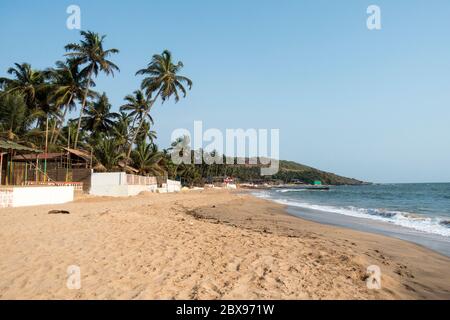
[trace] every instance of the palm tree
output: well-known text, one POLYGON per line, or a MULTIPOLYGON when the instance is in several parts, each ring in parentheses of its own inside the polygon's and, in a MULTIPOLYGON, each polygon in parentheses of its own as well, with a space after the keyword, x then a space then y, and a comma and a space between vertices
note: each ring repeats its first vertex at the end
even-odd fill
POLYGON ((11 79, 4 77, 0 77, 0 83, 5 89, 5 93, 19 93, 23 95, 27 104, 30 109, 34 109, 36 106, 36 97, 38 90, 40 90, 44 84, 44 77, 43 72, 32 69, 31 65, 27 63, 23 63, 21 64, 15 63, 15 67, 9 68, 6 73, 13 75, 15 79, 11 79))
POLYGON ((108 171, 118 168, 120 162, 124 157, 124 153, 120 151, 120 147, 117 141, 113 138, 99 137, 94 148, 94 152, 96 160, 108 171))
POLYGON ((202 178, 201 174, 194 164, 186 164, 182 163, 177 169, 178 173, 182 179, 184 179, 188 185, 192 187, 195 183, 201 182, 202 178))
POLYGON ((45 132, 40 128, 32 128, 33 123, 35 123, 36 119, 45 117, 45 112, 39 109, 29 110, 29 109, 25 102, 25 98, 19 93, 2 93, 0 96, 0 136, 7 138, 9 140, 13 140, 35 148, 41 148, 45 140, 45 132))
POLYGON ((0 129, 1 135, 5 137, 10 140, 16 140, 18 136, 26 132, 29 122, 27 118, 27 107, 24 98, 21 94, 17 93, 11 94, 5 94, 0 96, 0 129))
POLYGON ((123 112, 120 112, 118 117, 116 121, 115 121, 111 131, 112 136, 116 139, 123 150, 127 150, 129 141, 130 124, 131 120, 129 115, 123 112))
POLYGON ((146 121, 144 121, 141 127, 141 129, 138 133, 136 137, 135 143, 138 144, 147 140, 148 137, 150 143, 153 143, 157 138, 157 133, 153 130, 151 130, 151 126, 150 122, 146 121))
POLYGON ((164 166, 167 172, 167 175, 169 179, 177 179, 177 177, 178 165, 174 164, 171 160, 170 158, 169 151, 166 149, 163 150, 164 158, 164 166))
POLYGON ((186 90, 183 84, 187 84, 190 91, 193 82, 185 76, 177 75, 183 66, 182 62, 173 63, 171 54, 168 50, 164 50, 161 54, 157 54, 152 57, 152 61, 148 64, 147 68, 142 69, 137 71, 136 75, 148 75, 143 80, 140 88, 146 92, 148 102, 147 107, 136 131, 135 132, 130 145, 127 156, 127 160, 129 159, 133 145, 147 115, 156 101, 160 96, 162 103, 174 96, 175 98, 175 102, 178 102, 180 98, 180 90, 184 98, 186 95, 186 90), (154 99, 150 100, 152 96, 156 92, 154 99))
POLYGON ((84 116, 82 120, 83 125, 83 129, 90 131, 93 135, 97 135, 101 133, 106 133, 110 131, 114 125, 114 119, 118 118, 120 115, 114 112, 110 112, 111 106, 109 102, 108 98, 104 92, 96 101, 89 103, 84 116))
POLYGON ((163 159, 164 157, 163 153, 159 152, 157 146, 153 144, 149 144, 144 141, 138 144, 136 149, 132 153, 133 164, 135 168, 139 170, 139 173, 144 174, 149 174, 157 176, 162 175, 166 172, 162 166, 163 159))
MULTIPOLYGON (((88 80, 82 77, 77 64, 73 60, 69 59, 65 62, 59 61, 56 62, 56 68, 47 69, 46 74, 51 81, 50 85, 52 89, 51 97, 55 104, 59 108, 64 108, 63 113, 54 124, 50 140, 50 144, 55 143, 59 137, 61 126, 64 122, 68 111, 72 111, 76 106, 75 100, 81 100, 88 80)), ((93 91, 89 91, 87 96, 92 97, 95 95, 93 91)), ((91 80, 91 86, 95 85, 91 80)))
POLYGON ((107 75, 112 74, 114 77, 114 70, 120 71, 119 70, 118 66, 111 61, 107 59, 111 54, 115 54, 120 51, 117 49, 113 49, 103 50, 103 43, 106 36, 105 35, 101 36, 97 33, 89 31, 81 31, 80 33, 83 38, 79 44, 73 43, 65 46, 66 51, 71 51, 65 55, 72 57, 77 64, 84 66, 80 73, 86 76, 87 82, 84 94, 82 98, 82 102, 78 124, 76 137, 74 143, 74 148, 77 148, 79 130, 80 132, 81 121, 86 104, 89 89, 91 85, 92 76, 97 76, 100 71, 104 72, 107 75))
MULTIPOLYGON (((139 121, 144 117, 145 111, 148 107, 148 103, 149 99, 145 97, 143 92, 140 90, 133 91, 133 95, 127 95, 124 99, 127 103, 120 107, 120 111, 131 111, 129 114, 133 119, 132 127, 134 128, 135 122, 139 121)), ((147 116, 151 124, 154 123, 153 119, 148 113, 147 116)))
POLYGON ((169 173, 173 178, 176 178, 182 170, 183 166, 181 165, 184 163, 183 159, 191 156, 190 141, 190 137, 186 135, 177 138, 172 142, 170 147, 165 150, 165 157, 167 160, 167 165, 169 173), (173 161, 175 154, 182 161, 173 161))
POLYGON ((147 139, 148 138, 150 143, 153 144, 154 144, 154 142, 157 138, 157 132, 153 130, 146 130, 147 135, 147 139))
MULTIPOLYGON (((77 119, 69 119, 66 124, 61 130, 59 137, 61 144, 66 146, 70 146, 73 141, 75 140, 77 124, 77 119)), ((85 140, 86 133, 85 131, 81 131, 79 138, 80 143, 81 145, 81 141, 85 140)))

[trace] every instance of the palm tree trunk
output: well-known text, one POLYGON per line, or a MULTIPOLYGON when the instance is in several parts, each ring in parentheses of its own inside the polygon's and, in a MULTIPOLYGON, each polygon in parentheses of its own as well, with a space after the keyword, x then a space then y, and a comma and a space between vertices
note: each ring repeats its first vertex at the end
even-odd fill
POLYGON ((131 128, 134 128, 136 121, 139 116, 137 112, 136 114, 131 125, 131 128))
POLYGON ((128 149, 126 161, 127 163, 130 159, 130 157, 133 145, 136 139, 138 134, 141 129, 144 122, 150 110, 160 94, 160 90, 157 95, 155 97, 151 102, 149 106, 145 111, 143 116, 140 121, 139 125, 136 131, 134 132, 132 140, 130 142, 129 151, 128 149))
POLYGON ((61 129, 61 125, 64 123, 70 103, 71 103, 73 98, 73 94, 72 93, 65 107, 62 118, 58 121, 57 131, 54 137, 52 132, 52 139, 50 139, 50 142, 51 144, 56 143, 57 140, 60 134, 61 129))
POLYGON ((78 141, 81 124, 82 117, 86 104, 87 96, 89 89, 91 81, 93 69, 93 66, 92 66, 89 72, 88 81, 84 94, 82 104, 80 111, 80 115, 78 121, 76 134, 74 144, 74 149, 76 149, 78 141))
MULTIPOLYGON (((134 128, 136 121, 138 117, 138 116, 137 112, 135 116, 134 116, 132 124, 131 123, 131 128, 134 128)), ((126 139, 127 142, 129 142, 129 136, 127 136, 126 139)), ((125 159, 127 161, 128 159, 129 158, 125 159)), ((132 146, 132 142, 130 145, 132 146)))
POLYGON ((52 126, 52 132, 50 138, 50 144, 52 144, 52 141, 56 130, 57 122, 59 121, 54 121, 53 125, 52 126))

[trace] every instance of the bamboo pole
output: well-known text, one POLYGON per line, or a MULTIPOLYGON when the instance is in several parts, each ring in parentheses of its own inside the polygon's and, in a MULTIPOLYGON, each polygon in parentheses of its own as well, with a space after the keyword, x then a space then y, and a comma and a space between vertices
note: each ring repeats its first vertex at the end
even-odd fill
POLYGON ((11 177, 10 175, 11 180, 10 184, 13 185, 14 185, 14 163, 12 159, 12 156, 11 159, 11 164, 10 168, 11 172, 11 177))
POLYGON ((8 159, 7 166, 6 174, 7 174, 5 181, 7 186, 9 185, 10 175, 10 162, 8 159))
MULTIPOLYGON (((36 164, 34 170, 35 168, 35 178, 37 183, 38 181, 38 174, 37 174, 38 172, 43 173, 42 169, 41 171, 39 167, 38 155, 37 154, 36 160, 36 164)), ((27 160, 23 154, 19 154, 19 156, 21 156, 26 162, 27 160)), ((34 167, 33 166, 32 162, 30 160, 30 168, 34 167)), ((51 181, 50 177, 49 180, 51 181)))
POLYGON ((3 155, 7 153, 0 153, 0 186, 2 183, 2 176, 3 160, 3 155))
MULTIPOLYGON (((67 155, 66 172, 66 177, 65 182, 68 182, 69 174, 69 167, 70 157, 70 153, 71 152, 67 151, 67 155)), ((68 137, 67 141, 68 143, 67 148, 70 149, 70 125, 68 125, 68 137)))
POLYGON ((44 182, 47 182, 47 161, 48 143, 48 113, 47 115, 46 122, 46 126, 45 143, 45 150, 44 167, 44 182))

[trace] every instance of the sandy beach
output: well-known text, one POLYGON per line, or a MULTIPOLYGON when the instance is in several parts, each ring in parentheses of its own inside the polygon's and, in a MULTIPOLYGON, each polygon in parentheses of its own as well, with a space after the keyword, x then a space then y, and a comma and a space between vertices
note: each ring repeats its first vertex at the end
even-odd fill
POLYGON ((420 246, 392 238, 309 222, 287 214, 282 206, 243 193, 209 190, 171 194, 143 194, 135 197, 119 198, 80 196, 75 202, 63 205, 41 206, 0 210, 0 299, 450 299, 450 259, 420 246), (382 290, 369 290, 366 286, 366 267, 377 264, 382 270, 382 290), (67 268, 71 265, 78 265, 81 271, 81 289, 67 289, 67 268), (47 214, 53 209, 67 210, 71 214, 47 214))

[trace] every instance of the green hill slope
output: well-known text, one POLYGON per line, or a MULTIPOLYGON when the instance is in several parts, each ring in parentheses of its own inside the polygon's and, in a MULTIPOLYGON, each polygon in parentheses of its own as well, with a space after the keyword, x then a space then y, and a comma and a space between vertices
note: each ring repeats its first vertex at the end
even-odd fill
MULTIPOLYGON (((365 182, 352 178, 344 177, 333 173, 327 172, 308 166, 291 161, 280 160, 279 165, 279 170, 277 174, 270 176, 261 176, 261 168, 262 164, 256 164, 250 165, 249 159, 241 159, 242 163, 247 163, 240 165, 219 165, 220 170, 216 176, 230 176, 237 179, 242 182, 266 182, 283 181, 284 183, 301 182, 307 184, 312 184, 318 180, 327 185, 356 185, 365 184, 365 182)), ((201 174, 205 177, 209 174, 201 174)), ((262 163, 260 162, 253 159, 255 162, 262 163)), ((264 163, 269 163, 266 161, 261 161, 264 163)))
POLYGON ((305 183, 312 183, 316 180, 320 180, 323 184, 338 185, 357 185, 362 184, 365 182, 352 178, 350 178, 337 175, 336 174, 323 171, 304 165, 292 161, 280 160, 280 169, 278 173, 272 177, 275 179, 279 179, 285 182, 289 182, 293 180, 297 180, 301 181, 305 183))

